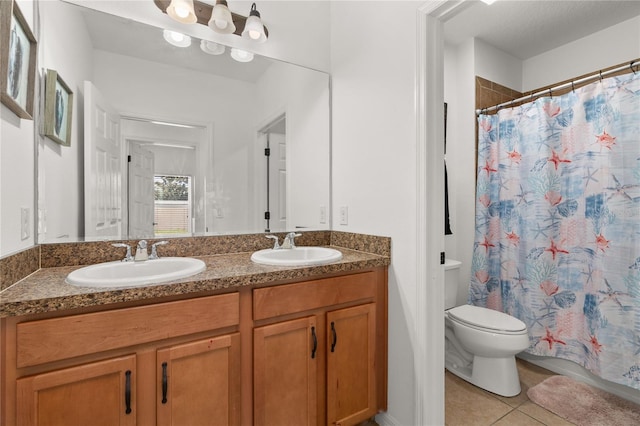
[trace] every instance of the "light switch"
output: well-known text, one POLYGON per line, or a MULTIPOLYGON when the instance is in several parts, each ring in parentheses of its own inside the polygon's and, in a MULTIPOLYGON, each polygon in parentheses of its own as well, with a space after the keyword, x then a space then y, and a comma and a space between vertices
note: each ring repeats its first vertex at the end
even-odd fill
POLYGON ((348 225, 348 206, 341 206, 340 209, 340 225, 348 225))

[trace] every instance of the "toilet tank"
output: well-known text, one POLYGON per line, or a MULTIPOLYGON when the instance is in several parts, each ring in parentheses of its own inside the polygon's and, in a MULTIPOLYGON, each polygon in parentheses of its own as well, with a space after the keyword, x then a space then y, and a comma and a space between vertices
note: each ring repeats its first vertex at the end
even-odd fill
POLYGON ((461 265, 461 261, 450 259, 445 259, 444 268, 445 301, 445 309, 449 309, 454 307, 457 305, 458 279, 459 270, 461 265))

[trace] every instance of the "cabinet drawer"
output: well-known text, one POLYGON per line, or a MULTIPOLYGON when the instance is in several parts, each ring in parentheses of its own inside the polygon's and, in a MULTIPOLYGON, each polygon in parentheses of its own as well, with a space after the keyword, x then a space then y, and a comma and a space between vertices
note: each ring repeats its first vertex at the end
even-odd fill
POLYGON ((20 368, 145 343, 231 326, 239 324, 239 293, 232 293, 195 299, 128 308, 21 323, 17 325, 17 367, 20 368))
POLYGON ((254 320, 258 320, 321 308, 364 299, 373 299, 376 294, 377 275, 374 271, 358 274, 271 287, 260 288, 253 291, 253 310, 254 320))

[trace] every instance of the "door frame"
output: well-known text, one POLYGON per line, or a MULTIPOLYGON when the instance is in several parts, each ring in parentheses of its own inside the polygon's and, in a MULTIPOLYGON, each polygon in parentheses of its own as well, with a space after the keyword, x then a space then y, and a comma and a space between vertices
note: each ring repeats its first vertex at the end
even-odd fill
POLYGON ((444 251, 444 110, 444 37, 443 24, 472 3, 464 0, 427 1, 417 9, 416 76, 416 115, 417 137, 416 145, 417 165, 416 199, 417 203, 416 226, 416 304, 414 359, 415 385, 415 425, 444 424, 444 274, 440 265, 440 253, 444 251))

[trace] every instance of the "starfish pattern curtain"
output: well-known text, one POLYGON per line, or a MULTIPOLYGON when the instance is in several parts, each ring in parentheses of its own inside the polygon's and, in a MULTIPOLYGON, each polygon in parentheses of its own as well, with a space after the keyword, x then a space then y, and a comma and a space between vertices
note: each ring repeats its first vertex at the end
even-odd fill
POLYGON ((476 225, 469 303, 505 312, 524 321, 529 329, 530 354, 563 358, 576 362, 602 378, 640 390, 640 71, 622 76, 603 79, 561 96, 545 97, 518 107, 500 110, 496 115, 480 115, 476 203, 476 225))

